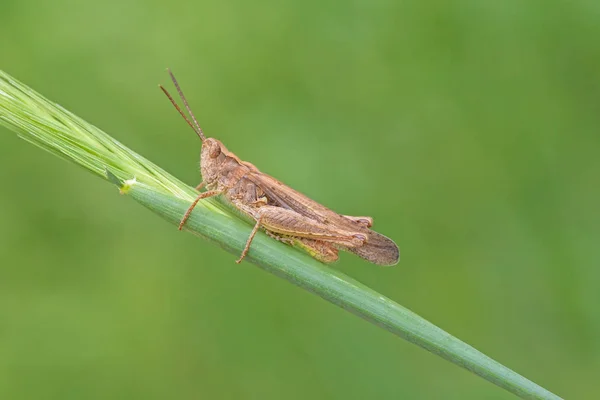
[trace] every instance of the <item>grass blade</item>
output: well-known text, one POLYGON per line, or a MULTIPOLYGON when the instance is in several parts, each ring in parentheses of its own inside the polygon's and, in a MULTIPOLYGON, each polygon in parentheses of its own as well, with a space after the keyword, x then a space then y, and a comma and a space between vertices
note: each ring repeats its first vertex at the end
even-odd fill
MULTIPOLYGON (((152 163, 121 144, 102 131, 40 95, 0 70, 0 124, 18 133, 20 137, 62 158, 73 162, 118 186, 121 191, 176 226, 196 194, 194 190, 152 163)), ((373 290, 336 270, 325 266, 307 255, 271 239, 261 233, 255 238, 247 260, 267 271, 287 280, 368 321, 486 379, 491 382, 523 398, 538 399, 559 399, 559 397, 497 362, 398 304, 373 290)), ((243 248, 252 227, 229 212, 212 199, 199 202, 186 225, 187 230, 210 240, 238 256, 243 248)))

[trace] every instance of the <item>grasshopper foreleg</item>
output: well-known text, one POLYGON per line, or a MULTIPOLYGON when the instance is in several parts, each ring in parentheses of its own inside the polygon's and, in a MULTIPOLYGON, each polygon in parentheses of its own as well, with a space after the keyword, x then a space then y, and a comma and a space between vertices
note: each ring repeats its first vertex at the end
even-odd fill
POLYGON ((205 180, 204 182, 203 180, 200 184, 195 187, 196 192, 197 191, 200 191, 206 184, 205 180))
POLYGON ((179 225, 179 230, 182 230, 187 220, 191 214, 191 213, 199 201, 205 198, 211 197, 222 193, 222 191, 216 190, 212 190, 210 191, 204 192, 199 194, 197 198, 195 199, 187 210, 182 219, 179 225))

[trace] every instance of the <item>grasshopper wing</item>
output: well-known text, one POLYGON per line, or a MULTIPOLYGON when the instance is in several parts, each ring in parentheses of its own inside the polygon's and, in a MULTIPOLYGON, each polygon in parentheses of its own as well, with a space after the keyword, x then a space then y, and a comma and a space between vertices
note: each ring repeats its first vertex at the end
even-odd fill
POLYGON ((367 242, 363 246, 345 249, 372 263, 383 266, 392 266, 398 264, 400 255, 398 247, 393 241, 385 236, 370 230, 368 236, 367 242))

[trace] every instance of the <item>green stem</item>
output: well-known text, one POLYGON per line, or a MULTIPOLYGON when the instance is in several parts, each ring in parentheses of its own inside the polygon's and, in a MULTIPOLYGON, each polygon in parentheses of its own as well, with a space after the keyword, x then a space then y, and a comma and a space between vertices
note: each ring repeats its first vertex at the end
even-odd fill
MULTIPOLYGON (((122 145, 100 130, 44 98, 0 70, 0 124, 19 133, 19 136, 61 157, 71 161, 118 185, 121 191, 176 226, 194 198, 194 190, 126 147, 122 145), (135 176, 136 180, 121 181, 135 176)), ((246 260, 319 296, 382 328, 450 361, 523 398, 540 399, 559 399, 559 397, 509 369, 391 300, 336 270, 325 266, 309 256, 259 233, 256 237, 246 260)), ((239 256, 252 227, 230 213, 213 200, 199 202, 186 225, 186 229, 215 243, 239 256)))

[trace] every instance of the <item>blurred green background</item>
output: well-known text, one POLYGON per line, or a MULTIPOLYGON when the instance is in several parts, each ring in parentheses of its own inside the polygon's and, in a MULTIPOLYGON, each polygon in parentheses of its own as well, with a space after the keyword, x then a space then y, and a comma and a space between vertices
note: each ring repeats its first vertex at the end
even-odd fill
MULTIPOLYGON (((99 127, 193 186, 199 182, 199 142, 156 87, 169 81, 164 68, 173 68, 207 134, 217 137, 242 158, 341 213, 374 216, 376 228, 399 243, 403 258, 397 268, 378 268, 346 253, 335 266, 426 318, 504 364, 561 396, 580 399, 598 397, 600 369, 600 45, 600 4, 592 1, 421 2, 417 1, 215 1, 179 2, 126 0, 97 2, 0 0, 0 68, 99 127)), ((514 398, 507 392, 248 264, 234 264, 235 256, 178 230, 116 192, 111 185, 22 141, 0 127, 0 399, 165 399, 216 398, 221 399, 514 398)))

